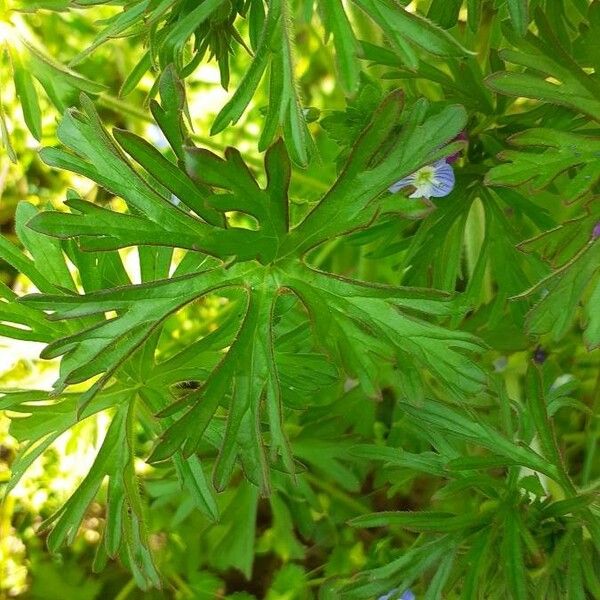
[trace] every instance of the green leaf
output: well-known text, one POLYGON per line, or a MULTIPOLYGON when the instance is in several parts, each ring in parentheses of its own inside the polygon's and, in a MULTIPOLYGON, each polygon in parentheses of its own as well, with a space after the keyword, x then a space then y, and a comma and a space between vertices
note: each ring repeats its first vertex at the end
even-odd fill
POLYGON ((508 163, 494 167, 486 173, 486 185, 515 186, 527 184, 536 191, 551 185, 560 176, 566 173, 576 171, 575 176, 567 176, 565 183, 561 182, 561 194, 567 202, 575 200, 592 189, 600 177, 598 158, 600 154, 600 143, 597 139, 578 134, 563 132, 552 129, 531 129, 510 137, 508 141, 518 147, 526 147, 529 151, 515 150, 508 150, 501 153, 498 158, 508 163))
POLYGON ((549 503, 542 509, 541 518, 548 519, 556 518, 575 513, 584 510, 596 500, 594 493, 590 494, 581 494, 572 498, 570 498, 549 503))
POLYGON ((600 218, 600 209, 595 209, 595 203, 585 207, 584 213, 557 226, 550 225, 545 227, 546 231, 534 237, 519 244, 519 248, 527 252, 537 252, 543 259, 548 261, 554 268, 562 266, 575 256, 588 242, 593 233, 594 227, 600 218))
POLYGON ((532 98, 553 104, 563 105, 587 115, 596 120, 600 120, 600 102, 597 97, 600 90, 598 82, 587 74, 564 49, 560 41, 556 38, 543 13, 539 9, 536 13, 536 22, 541 29, 544 40, 530 32, 523 38, 517 38, 505 30, 505 35, 519 50, 508 49, 500 51, 500 57, 504 60, 527 68, 542 75, 504 71, 491 74, 486 80, 487 85, 496 92, 512 96, 532 98), (547 80, 552 77, 556 82, 547 80))
POLYGON ((15 217, 16 223, 16 233, 24 246, 31 249, 31 253, 35 267, 40 272, 45 274, 52 285, 75 292, 75 285, 65 261, 63 248, 60 241, 53 238, 38 234, 29 227, 29 223, 38 213, 37 209, 32 205, 26 202, 20 202, 17 208, 15 217))
POLYGON ((119 91, 119 96, 124 97, 130 94, 136 87, 145 74, 151 67, 151 57, 150 52, 146 52, 139 61, 124 81, 119 91))
POLYGON ((97 95, 106 89, 103 85, 86 78, 57 61, 30 41, 23 37, 19 40, 28 53, 23 56, 23 67, 30 72, 33 77, 39 81, 51 101, 58 110, 62 111, 75 103, 80 93, 86 93, 92 95, 97 95))
MULTIPOLYGON (((480 589, 479 583, 485 576, 486 570, 489 566, 490 560, 493 550, 491 543, 493 539, 490 529, 483 529, 475 535, 471 548, 468 553, 466 563, 466 572, 464 578, 464 585, 461 597, 464 600, 474 600, 477 596, 477 590, 480 589)), ((483 587, 485 590, 485 583, 483 587)))
POLYGON ((413 453, 405 451, 399 448, 381 447, 366 445, 359 445, 351 448, 352 455, 371 460, 379 460, 384 461, 386 465, 405 468, 441 477, 446 475, 444 460, 442 457, 432 452, 413 453))
POLYGON ((513 25, 518 33, 522 36, 526 34, 528 27, 528 0, 507 0, 508 8, 513 25))
POLYGON ((174 164, 167 159, 155 148, 139 136, 123 130, 114 130, 114 137, 124 150, 139 164, 170 192, 180 199, 205 221, 213 225, 222 225, 223 221, 219 218, 218 213, 207 206, 207 198, 211 193, 208 188, 203 188, 195 183, 174 164))
POLYGON ((418 14, 410 12, 399 6, 391 0, 354 0, 356 4, 381 26, 383 30, 398 47, 403 48, 407 41, 424 50, 438 56, 453 57, 467 56, 470 52, 458 43, 454 37, 430 21, 418 14))
POLYGON ((150 101, 150 108, 154 118, 166 137, 179 161, 183 159, 183 148, 188 138, 183 116, 188 113, 184 86, 177 76, 176 71, 173 65, 169 65, 163 71, 158 83, 161 100, 161 105, 155 100, 150 101))
POLYGON ((280 20, 280 4, 276 3, 274 9, 269 10, 260 37, 253 61, 230 99, 217 116, 211 127, 211 135, 220 132, 231 123, 237 123, 253 96, 261 80, 268 63, 269 49, 281 27, 280 20))
POLYGON ((521 537, 521 523, 519 513, 515 510, 509 510, 505 516, 503 542, 500 550, 506 577, 507 587, 511 597, 517 600, 525 600, 528 596, 525 567, 521 537))
POLYGON ((469 418, 450 408, 439 403, 428 400, 425 405, 417 407, 402 403, 402 410, 414 418, 439 431, 455 437, 467 440, 503 456, 514 462, 545 474, 559 482, 561 478, 555 466, 551 465, 543 458, 528 447, 521 446, 508 439, 488 425, 469 418))
POLYGON ((206 0, 194 8, 176 23, 176 25, 170 28, 162 44, 161 54, 164 58, 169 57, 181 50, 185 43, 195 30, 202 24, 223 4, 225 0, 206 0))
POLYGON ((475 338, 462 334, 450 334, 444 351, 440 352, 435 341, 441 336, 449 336, 448 331, 410 316, 404 311, 419 312, 426 311, 430 314, 444 314, 444 304, 418 290, 398 289, 361 284, 314 271, 300 274, 287 284, 301 299, 309 311, 322 344, 326 350, 345 364, 347 370, 358 376, 366 390, 373 392, 371 381, 378 370, 377 363, 385 357, 391 347, 395 349, 397 369, 402 370, 406 360, 418 364, 445 383, 447 390, 451 393, 460 394, 459 389, 471 394, 481 387, 483 373, 466 358, 465 353, 478 352, 479 347, 475 338), (455 373, 460 373, 460 385, 454 385, 455 373), (370 335, 365 332, 377 332, 377 336, 370 335))
MULTIPOLYGON (((108 250, 139 244, 161 244, 165 246, 176 245, 224 257, 228 254, 241 254, 241 244, 246 246, 246 251, 254 258, 261 246, 255 242, 256 234, 248 230, 231 229, 216 236, 217 231, 173 204, 169 193, 157 184, 153 185, 136 172, 102 126, 89 100, 83 99, 84 113, 68 112, 59 129, 59 137, 75 151, 76 155, 61 149, 47 148, 42 151, 42 158, 50 165, 65 168, 93 179, 110 191, 121 195, 136 214, 123 215, 74 199, 68 200, 67 205, 82 213, 83 217, 73 214, 63 220, 57 213, 41 214, 31 225, 39 231, 63 238, 82 238, 82 248, 108 250), (103 220, 107 226, 105 234, 97 236, 96 218, 103 220), (181 244, 174 238, 175 231, 182 233, 181 244), (230 238, 229 245, 224 239, 230 238)), ((185 187, 187 201, 192 205, 198 206, 201 189, 191 195, 186 191, 195 188, 182 172, 179 183, 171 182, 171 186, 180 191, 182 183, 185 187)), ((151 170, 157 158, 156 153, 144 146, 142 155, 136 146, 137 153, 151 170)), ((163 173, 156 173, 157 177, 164 180, 164 162, 160 162, 163 173)), ((214 220, 210 211, 198 209, 214 220)))
POLYGON ((108 505, 104 541, 110 557, 122 552, 144 587, 159 585, 159 578, 150 553, 139 491, 133 464, 135 450, 132 446, 133 413, 135 402, 131 390, 116 386, 108 392, 100 394, 77 418, 77 406, 80 401, 79 394, 69 394, 57 401, 49 403, 46 392, 30 392, 17 396, 10 409, 24 415, 12 423, 10 433, 25 444, 13 465, 9 490, 13 488, 28 468, 59 436, 77 423, 109 408, 116 409, 102 445, 90 470, 77 489, 60 509, 43 524, 43 528, 53 527, 48 538, 48 548, 56 553, 63 544, 72 542, 90 503, 94 500, 104 479, 108 476, 108 505))
POLYGON ((247 482, 243 482, 238 487, 235 494, 231 496, 222 516, 222 524, 218 525, 207 532, 205 542, 215 549, 210 558, 210 563, 219 569, 224 570, 233 567, 241 571, 248 579, 251 575, 254 559, 254 550, 256 523, 256 512, 259 498, 258 489, 247 482))
POLYGON ((527 402, 534 425, 538 435, 542 451, 548 460, 564 473, 563 478, 568 482, 568 477, 564 471, 564 466, 554 431, 553 424, 549 418, 542 374, 538 366, 531 364, 526 374, 527 390, 527 402))
POLYGON ((133 25, 137 24, 144 14, 150 3, 150 0, 143 0, 134 4, 128 8, 103 22, 105 26, 102 30, 96 37, 92 44, 83 51, 76 55, 71 61, 70 66, 75 66, 79 64, 100 46, 110 39, 118 37, 128 30, 133 25))
POLYGON ((136 539, 141 541, 141 546, 128 546, 129 556, 134 561, 132 566, 138 568, 147 578, 147 585, 158 585, 158 575, 152 563, 148 549, 143 547, 147 542, 141 521, 137 486, 131 482, 132 473, 127 471, 130 458, 129 453, 116 454, 116 450, 121 448, 126 438, 126 410, 122 410, 114 417, 103 444, 90 471, 75 493, 71 497, 43 526, 47 527, 52 524, 52 530, 48 538, 48 548, 55 553, 62 544, 72 542, 87 508, 96 495, 106 474, 117 480, 108 486, 113 490, 106 535, 106 542, 111 550, 116 550, 120 542, 120 533, 121 517, 118 512, 125 510, 124 503, 125 496, 132 512, 130 526, 139 530, 135 536, 129 539, 131 544, 136 539), (113 503, 117 504, 116 510, 113 503))
POLYGON ((17 161, 17 156, 11 142, 8 130, 6 116, 5 105, 0 94, 0 138, 2 145, 2 147, 6 152, 11 162, 16 163, 17 161))
POLYGON ((583 321, 585 329, 584 338, 588 347, 594 348, 600 345, 600 330, 593 306, 595 300, 598 296, 600 255, 600 241, 592 239, 568 262, 545 278, 532 288, 522 294, 521 298, 532 297, 537 301, 528 314, 528 324, 530 332, 536 335, 550 334, 556 340, 562 338, 577 319, 580 304, 584 305, 583 321))
POLYGON ((359 82, 360 68, 357 57, 359 50, 358 44, 353 32, 344 7, 341 0, 335 0, 318 4, 325 31, 326 40, 332 33, 340 77, 344 90, 348 93, 352 93, 357 89, 359 82))
POLYGON ((29 71, 24 68, 20 57, 18 51, 12 51, 11 55, 16 93, 20 101, 22 111, 25 122, 32 134, 37 140, 41 140, 42 134, 42 117, 37 93, 35 88, 33 79, 29 71))
MULTIPOLYGON (((214 353, 198 376, 203 376, 202 387, 160 414, 169 421, 150 461, 162 462, 182 450, 186 458, 196 452, 222 404, 227 410, 227 423, 212 478, 217 489, 224 489, 239 464, 249 479, 264 492, 270 488, 269 463, 281 463, 286 472, 294 472, 294 463, 282 422, 282 380, 272 322, 276 300, 282 292, 298 296, 313 323, 315 343, 371 394, 376 396, 383 363, 393 364, 418 387, 433 379, 452 396, 477 393, 485 377, 472 358, 483 350, 476 337, 447 329, 439 323, 453 311, 452 298, 432 291, 362 283, 310 268, 302 259, 306 250, 316 243, 369 223, 376 209, 374 201, 394 180, 453 151, 454 146, 444 146, 463 126, 464 112, 452 106, 424 121, 423 110, 410 113, 400 135, 391 139, 391 152, 378 154, 398 121, 401 105, 396 94, 388 98, 359 140, 337 183, 303 222, 290 231, 287 198, 291 168, 283 143, 274 144, 265 155, 266 184, 262 188, 237 151, 228 148, 223 159, 205 150, 186 148, 185 162, 192 179, 142 140, 127 133, 116 134, 123 147, 147 169, 147 176, 139 173, 103 129, 88 99, 82 98, 83 113, 69 111, 59 129, 60 138, 70 149, 45 150, 45 160, 89 177, 126 200, 130 213, 118 213, 72 197, 65 203, 73 213, 46 211, 34 217, 28 225, 37 232, 75 241, 82 250, 111 250, 137 244, 144 275, 148 245, 187 248, 189 268, 167 278, 168 262, 155 274, 153 263, 160 255, 149 253, 149 276, 140 284, 98 290, 82 295, 33 294, 22 300, 26 307, 51 312, 50 320, 84 319, 71 335, 56 340, 43 351, 43 358, 63 357, 56 390, 99 377, 80 399, 80 411, 114 378, 129 374, 139 347, 155 339, 169 316, 207 295, 237 292, 234 340, 220 335, 221 349, 229 348, 216 359, 214 353), (227 227, 210 212, 225 214, 233 210, 256 218, 258 230, 227 227), (169 194, 177 193, 207 220, 172 205, 169 194), (229 261, 196 262, 192 254, 204 252, 229 261), (366 167, 376 184, 365 179, 366 167)), ((186 376, 186 368, 175 370, 166 362, 171 383, 186 376)), ((136 367, 141 376, 154 362, 148 357, 145 368, 136 367)))
POLYGON ((430 583, 423 600, 441 600, 444 588, 451 574, 455 558, 455 553, 450 553, 443 558, 430 583))
POLYGON ((219 113, 211 128, 211 134, 219 133, 231 123, 236 123, 242 115, 256 91, 267 65, 269 54, 271 58, 269 93, 269 104, 266 118, 259 144, 259 150, 265 150, 276 138, 278 127, 282 130, 287 149, 293 161, 300 166, 306 166, 309 158, 313 151, 313 144, 295 84, 293 52, 292 22, 289 15, 287 4, 281 0, 273 0, 270 5, 253 62, 232 97, 219 113))
POLYGON ((327 240, 367 225, 377 213, 377 204, 373 202, 396 181, 414 172, 423 165, 430 164, 452 153, 458 146, 445 145, 455 138, 464 126, 466 118, 463 108, 456 106, 449 106, 423 122, 422 105, 418 105, 408 114, 400 133, 396 134, 394 130, 400 116, 403 104, 400 91, 389 95, 382 103, 374 115, 372 120, 355 144, 346 164, 335 184, 300 225, 293 230, 284 247, 285 252, 305 252, 327 240), (379 154, 385 151, 384 157, 379 154))
POLYGON ((478 515, 464 514, 460 515, 438 512, 419 511, 421 512, 392 512, 376 513, 355 518, 351 521, 351 525, 357 527, 378 527, 399 526, 414 531, 430 531, 447 533, 480 526, 486 519, 478 515))
MULTIPOLYGON (((4 261, 16 268, 21 273, 25 275, 39 290, 51 293, 58 291, 56 287, 37 269, 34 261, 22 253, 19 248, 10 242, 6 237, 0 236, 0 255, 4 261)), ((21 211, 23 215, 27 209, 21 211)))
POLYGON ((427 18, 435 22, 441 27, 445 29, 449 29, 456 25, 458 21, 459 14, 462 4, 462 0, 433 0, 427 14, 427 18))
POLYGON ((400 555, 385 566, 372 569, 362 573, 359 578, 344 587, 344 593, 347 597, 359 600, 369 597, 375 597, 383 594, 387 594, 392 590, 400 591, 407 588, 450 554, 454 541, 451 535, 443 535, 426 542, 413 544, 407 551, 403 551, 400 555))
POLYGON ((348 460, 348 449, 353 445, 350 440, 339 439, 332 442, 320 439, 313 435, 305 433, 294 440, 294 453, 302 463, 309 465, 315 471, 329 477, 345 490, 356 493, 360 488, 360 480, 348 460))

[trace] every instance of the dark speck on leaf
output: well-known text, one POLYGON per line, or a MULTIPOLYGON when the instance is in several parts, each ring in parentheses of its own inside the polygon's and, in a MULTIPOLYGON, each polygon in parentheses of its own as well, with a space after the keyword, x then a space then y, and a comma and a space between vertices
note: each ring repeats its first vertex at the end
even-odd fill
POLYGON ((535 363, 539 364, 543 364, 546 360, 548 356, 548 354, 541 346, 537 346, 533 354, 533 359, 535 363))

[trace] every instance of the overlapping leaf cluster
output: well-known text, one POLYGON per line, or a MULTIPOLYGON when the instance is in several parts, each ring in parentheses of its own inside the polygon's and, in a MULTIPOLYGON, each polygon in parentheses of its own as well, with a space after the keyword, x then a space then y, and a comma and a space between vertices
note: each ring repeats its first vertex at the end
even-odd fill
MULTIPOLYGON (((264 597, 312 597, 312 587, 324 598, 389 598, 413 587, 426 598, 579 598, 600 596, 596 441, 600 328, 599 91, 600 2, 584 0, 436 0, 412 4, 394 0, 294 2, 290 0, 138 0, 131 2, 60 0, 7 6, 26 21, 28 14, 111 14, 64 68, 27 39, 6 48, 25 123, 38 140, 42 133, 36 78, 63 116, 56 129, 57 144, 39 153, 46 166, 96 184, 96 195, 69 190, 59 209, 20 202, 15 217, 16 244, 0 237, 0 256, 36 289, 23 297, 2 282, 0 335, 45 344, 40 358, 58 362, 59 374, 52 391, 5 389, 0 400, 21 448, 12 463, 8 492, 63 434, 105 417, 107 428, 90 471, 70 498, 42 526, 52 553, 74 540, 92 502, 104 493, 106 506, 94 569, 119 556, 141 588, 160 587, 162 577, 186 582, 186 593, 231 593, 230 566, 256 581, 255 555, 275 556, 264 597), (109 130, 92 97, 105 89, 75 73, 107 46, 128 43, 136 50, 129 71, 118 86, 123 97, 147 85, 149 116, 166 141, 158 148, 130 127, 109 130), (236 125, 248 108, 265 103, 254 146, 264 159, 229 148, 216 152, 195 145, 185 87, 203 60, 217 63, 223 87, 235 86, 210 128, 213 135, 236 125), (387 191, 393 183, 446 157, 455 165, 456 185, 451 194, 434 202, 413 201, 387 191), (321 56, 338 83, 338 104, 311 111, 305 98, 322 80, 310 70, 298 77, 299 59, 319 70, 321 56), (154 551, 156 531, 173 531, 185 549, 208 548, 207 556, 169 559, 154 551), (315 32, 326 41, 318 57, 302 56, 315 32), (326 191, 316 200, 298 182, 309 180, 326 191)), ((136 111, 105 93, 103 105, 136 111)))
MULTIPOLYGON (((166 426, 149 461, 158 462, 171 458, 188 469, 221 407, 226 409, 226 423, 215 431, 220 449, 212 478, 218 490, 225 487, 238 460, 249 479, 265 492, 270 488, 269 464, 274 461, 291 474, 295 469, 282 418, 282 395, 273 322, 279 297, 294 294, 312 323, 316 346, 335 360, 349 377, 356 377, 369 395, 378 394, 378 361, 389 360, 412 387, 423 395, 420 370, 454 396, 475 393, 483 384, 483 373, 470 359, 481 349, 474 337, 439 327, 428 319, 448 315, 451 299, 425 290, 374 285, 316 270, 304 261, 305 253, 329 239, 366 226, 380 209, 377 200, 398 175, 407 174, 453 151, 450 142, 465 124, 462 110, 451 107, 426 119, 424 104, 403 116, 400 95, 388 96, 361 137, 336 183, 303 221, 290 228, 288 214, 289 159, 281 142, 265 154, 266 186, 262 189, 235 149, 228 149, 223 159, 205 150, 181 146, 181 114, 172 103, 181 103, 180 88, 170 71, 163 81, 163 113, 176 116, 161 122, 182 164, 172 163, 141 138, 124 131, 114 132, 120 148, 101 124, 90 101, 82 97, 82 109, 68 112, 57 132, 66 149, 46 149, 42 156, 48 164, 85 175, 126 201, 129 213, 112 211, 71 195, 65 203, 71 212, 42 211, 27 222, 27 229, 68 243, 80 253, 101 251, 101 261, 117 261, 116 249, 138 246, 161 265, 139 285, 124 285, 77 294, 59 256, 55 261, 66 280, 48 285, 43 294, 22 298, 23 307, 51 312, 51 321, 66 320, 70 335, 57 328, 42 358, 63 357, 56 392, 100 376, 77 400, 77 415, 84 418, 98 402, 105 410, 107 393, 119 404, 123 400, 112 388, 136 388, 142 399, 148 393, 149 410, 160 411, 166 426), (165 366, 167 373, 175 361, 180 372, 169 378, 170 383, 189 380, 183 362, 206 348, 203 372, 193 374, 200 388, 171 406, 168 395, 146 392, 145 374, 165 376, 149 350, 167 316, 206 295, 241 291, 230 321, 165 366), (233 211, 252 216, 259 223, 256 230, 227 226, 225 215, 233 211), (173 247, 188 251, 170 278, 167 274, 173 247), (147 170, 139 173, 122 150, 147 170)), ((131 405, 117 413, 87 484, 75 496, 89 502, 105 475, 123 475, 120 453, 109 459, 117 435, 126 440, 131 405)), ((63 509, 71 536, 83 515, 84 501, 73 501, 63 509)), ((119 537, 106 543, 108 554, 115 554, 119 537)), ((144 551, 135 549, 139 568, 145 567, 144 551)), ((24 233, 27 248, 39 239, 24 233)))
MULTIPOLYGON (((295 73, 294 4, 283 0, 274 0, 268 3, 239 0, 204 0, 200 3, 141 0, 123 5, 123 11, 110 18, 89 48, 74 59, 76 63, 82 60, 99 45, 112 38, 135 35, 146 37, 148 49, 123 86, 124 93, 132 91, 143 76, 154 65, 163 68, 172 63, 184 77, 194 70, 206 55, 215 58, 219 65, 222 85, 227 88, 230 80, 229 60, 235 46, 245 48, 252 57, 246 73, 212 125, 211 133, 216 133, 239 120, 251 101, 265 73, 269 72, 269 100, 262 132, 258 145, 260 150, 266 150, 273 142, 280 127, 292 161, 305 166, 315 149, 307 124, 307 107, 303 106, 295 73), (244 18, 247 22, 249 46, 245 42, 240 22, 244 18)), ((418 61, 414 46, 444 57, 459 57, 469 53, 443 29, 415 14, 408 12, 391 0, 357 0, 352 8, 360 19, 371 18, 391 41, 398 52, 412 66, 418 61)), ((355 92, 359 81, 361 48, 349 18, 349 8, 339 1, 316 3, 326 39, 333 38, 341 85, 348 92, 355 92)), ((76 8, 104 4, 96 0, 89 2, 76 0, 70 4, 76 8)), ((312 15, 312 6, 308 5, 303 9, 309 19, 312 15)))
MULTIPOLYGON (((36 82, 40 85, 49 100, 60 113, 77 101, 80 92, 97 95, 103 90, 104 86, 83 76, 51 57, 30 27, 24 14, 31 11, 46 9, 56 10, 66 8, 67 2, 35 2, 9 3, 5 0, 0 3, 0 76, 4 87, 12 77, 15 93, 19 101, 25 125, 37 140, 42 140, 42 111, 36 82)), ((12 144, 7 121, 8 116, 16 120, 14 115, 6 115, 7 88, 4 88, 0 97, 0 137, 3 147, 13 161, 17 162, 17 156, 12 144)))

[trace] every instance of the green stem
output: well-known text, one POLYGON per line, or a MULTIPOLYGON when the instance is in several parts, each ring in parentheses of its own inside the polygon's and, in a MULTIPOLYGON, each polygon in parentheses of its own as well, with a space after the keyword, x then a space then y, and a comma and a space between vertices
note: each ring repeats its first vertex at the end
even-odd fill
POLYGON ((582 472, 582 485, 587 485, 590 481, 595 460, 598 434, 596 425, 597 421, 596 415, 597 415, 600 402, 600 371, 599 371, 593 393, 591 411, 588 417, 585 429, 586 443, 586 449, 584 462, 582 472))
POLYGON ((124 600, 133 592, 136 587, 135 581, 132 577, 128 582, 121 590, 114 600, 124 600))
POLYGON ((478 46, 477 58, 479 62, 484 68, 485 73, 485 64, 489 58, 492 28, 496 11, 487 3, 483 8, 483 13, 478 34, 478 46))
POLYGON ((303 475, 311 484, 319 488, 334 498, 335 498, 360 515, 372 512, 370 507, 353 498, 346 493, 330 484, 330 483, 307 472, 306 471, 303 475))

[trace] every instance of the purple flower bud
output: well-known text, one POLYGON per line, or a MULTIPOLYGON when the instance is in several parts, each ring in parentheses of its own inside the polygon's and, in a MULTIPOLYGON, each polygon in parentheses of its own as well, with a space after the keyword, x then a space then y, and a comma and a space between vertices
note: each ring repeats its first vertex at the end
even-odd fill
MULTIPOLYGON (((468 135, 466 131, 463 131, 455 137, 453 141, 463 141, 468 142, 468 135)), ((448 164, 452 164, 457 161, 460 155, 460 152, 458 152, 448 157, 447 156, 446 161, 448 164)))
POLYGON ((600 221, 595 224, 595 225, 592 232, 592 239, 595 240, 599 238, 600 238, 600 221))
POLYGON ((548 354, 542 347, 538 345, 535 350, 533 354, 533 358, 534 362, 541 365, 542 364, 547 360, 548 354))

